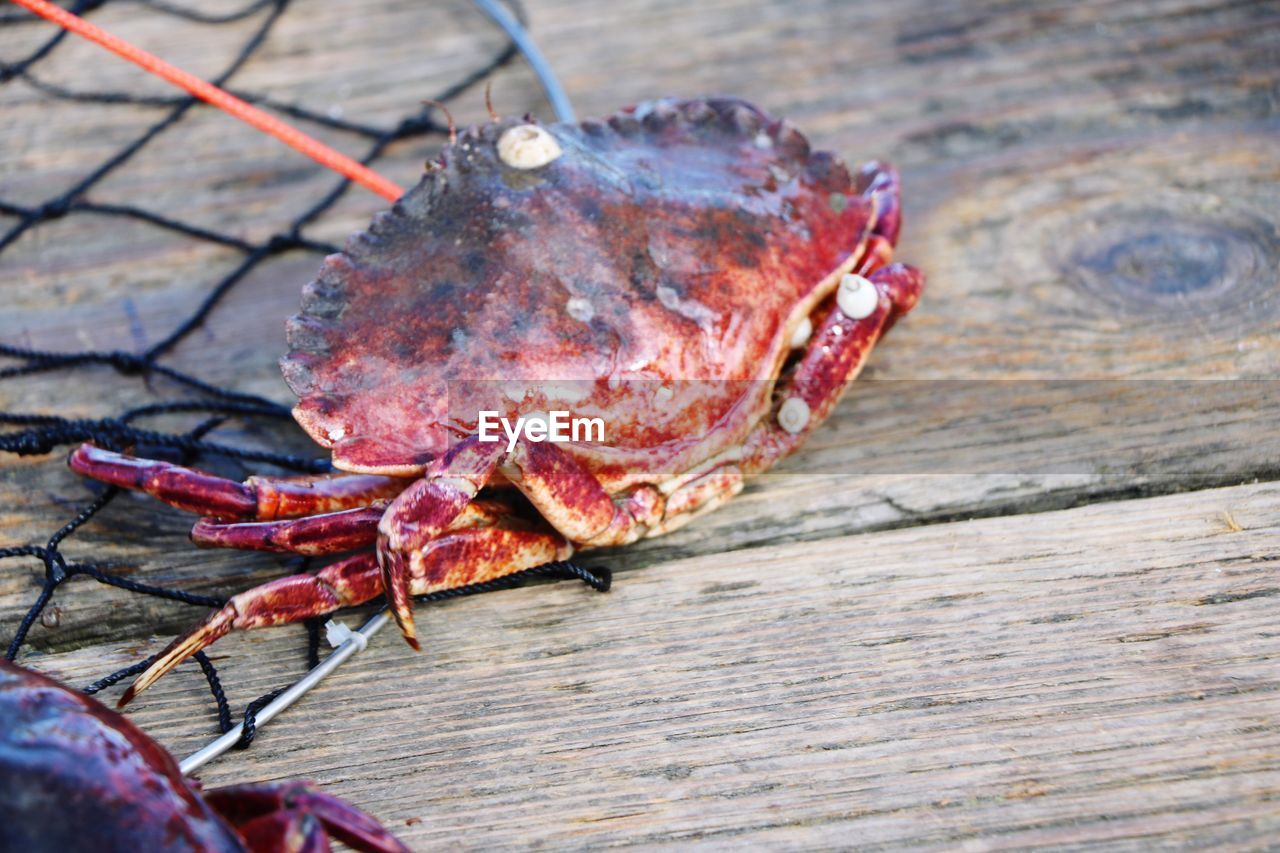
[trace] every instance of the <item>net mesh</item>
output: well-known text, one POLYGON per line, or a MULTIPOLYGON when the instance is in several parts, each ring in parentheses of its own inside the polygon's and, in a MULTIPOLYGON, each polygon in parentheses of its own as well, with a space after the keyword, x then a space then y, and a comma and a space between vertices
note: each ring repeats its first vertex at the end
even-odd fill
MULTIPOLYGON (((185 318, 141 354, 124 350, 46 351, 0 343, 0 353, 9 363, 0 368, 0 380, 49 372, 106 367, 143 382, 161 376, 189 395, 128 408, 109 418, 67 418, 57 414, 0 411, 0 452, 38 456, 85 441, 113 450, 135 449, 190 464, 213 456, 303 473, 331 471, 328 459, 277 453, 210 440, 207 434, 228 421, 275 423, 278 431, 290 430, 290 409, 271 400, 206 381, 193 373, 166 365, 165 358, 203 323, 227 295, 262 263, 285 252, 332 253, 338 248, 306 236, 303 231, 331 208, 351 189, 349 180, 337 179, 296 217, 282 222, 268 238, 256 242, 185 222, 142 206, 95 203, 86 195, 190 114, 199 102, 185 95, 152 96, 120 91, 79 92, 41 79, 35 69, 74 37, 19 9, 0 10, 0 27, 41 27, 51 34, 23 57, 0 61, 0 86, 21 80, 49 98, 102 105, 139 105, 163 109, 164 113, 61 192, 37 204, 19 204, 0 197, 0 256, 25 234, 67 216, 89 213, 102 217, 140 221, 187 238, 232 248, 241 256, 228 273, 210 285, 185 318), (151 420, 172 414, 199 418, 195 426, 185 432, 167 432, 145 426, 151 420)), ((0 561, 37 560, 44 568, 39 590, 7 644, 5 655, 12 662, 22 651, 30 633, 57 589, 80 576, 133 594, 151 596, 201 608, 220 607, 227 599, 138 581, 108 569, 103 561, 69 559, 65 551, 75 533, 117 497, 119 489, 106 486, 59 524, 45 540, 0 549, 0 561)), ((110 3, 131 2, 152 14, 171 16, 213 28, 261 16, 230 62, 210 81, 222 87, 258 53, 275 25, 291 8, 290 0, 254 0, 233 11, 215 14, 161 0, 79 0, 67 8, 83 16, 110 3)), ((385 126, 374 126, 292 103, 229 87, 240 98, 300 121, 340 131, 364 143, 362 163, 375 163, 393 142, 448 132, 428 104, 385 126)), ((436 601, 509 587, 534 577, 575 578, 601 590, 609 588, 608 572, 561 562, 514 574, 504 579, 420 597, 419 601, 436 601)), ((509 41, 478 68, 435 94, 432 100, 446 104, 483 81, 519 54, 516 44, 509 41)), ((214 665, 202 651, 194 656, 207 682, 221 731, 233 728, 233 713, 214 665)), ((93 694, 139 673, 152 662, 152 657, 103 676, 83 689, 93 694)), ((281 691, 275 690, 249 703, 243 712, 242 748, 254 740, 254 715, 281 691)), ((307 668, 318 665, 321 619, 304 623, 308 634, 307 668)), ((298 558, 288 564, 290 571, 306 570, 310 560, 298 558)), ((521 24, 526 23, 523 8, 508 2, 521 24)), ((47 464, 63 464, 56 454, 47 464)))

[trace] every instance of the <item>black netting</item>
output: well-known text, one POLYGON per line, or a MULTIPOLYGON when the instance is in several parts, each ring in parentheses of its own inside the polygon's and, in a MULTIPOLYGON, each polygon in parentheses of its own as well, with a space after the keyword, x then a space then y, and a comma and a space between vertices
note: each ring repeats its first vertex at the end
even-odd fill
MULTIPOLYGON (((223 298, 265 260, 285 252, 331 253, 337 248, 305 236, 305 228, 337 203, 351 185, 341 178, 292 221, 282 222, 273 235, 258 243, 193 225, 139 206, 96 203, 86 196, 98 183, 128 165, 139 152, 176 125, 200 102, 186 95, 151 97, 120 91, 76 91, 41 80, 38 65, 72 37, 21 9, 0 10, 0 27, 37 27, 50 30, 50 36, 24 57, 0 61, 0 86, 20 79, 50 98, 96 104, 140 105, 165 109, 164 115, 74 182, 69 189, 38 204, 17 205, 0 197, 0 254, 27 232, 67 216, 86 213, 141 221, 195 240, 211 242, 239 251, 241 259, 228 274, 211 284, 189 315, 161 340, 140 354, 124 351, 40 351, 0 343, 0 355, 13 362, 0 368, 0 380, 44 372, 105 367, 141 381, 163 376, 191 396, 132 408, 106 419, 72 419, 49 413, 0 412, 0 425, 18 428, 0 434, 0 451, 24 455, 47 454, 62 447, 88 441, 109 449, 145 448, 167 450, 172 457, 189 464, 205 457, 219 457, 314 474, 331 470, 330 461, 262 451, 206 440, 206 433, 229 420, 277 423, 280 431, 292 428, 289 409, 265 398, 218 386, 164 364, 163 359, 216 309, 223 298), (144 427, 149 419, 177 414, 205 416, 192 430, 174 434, 144 427)), ((395 141, 448 132, 429 106, 421 107, 390 126, 376 126, 334 117, 299 104, 281 102, 226 85, 232 76, 252 59, 290 4, 289 0, 253 0, 234 12, 216 15, 161 0, 79 0, 67 8, 82 16, 111 2, 131 2, 147 11, 213 27, 262 16, 234 58, 212 81, 250 102, 301 121, 342 131, 364 143, 362 162, 370 165, 395 141)), ((56 589, 79 576, 135 594, 153 596, 204 608, 221 606, 225 599, 142 583, 109 571, 93 560, 72 561, 63 552, 74 532, 115 499, 119 490, 109 486, 67 518, 44 542, 0 549, 0 560, 31 559, 43 564, 44 576, 38 593, 7 645, 5 656, 14 661, 56 589)), ((535 576, 579 579, 601 590, 609 588, 609 573, 557 562, 487 583, 422 597, 421 601, 433 601, 508 587, 535 576)), ((478 69, 434 95, 433 101, 446 103, 480 83, 521 51, 510 41, 478 69)), ((232 714, 215 667, 202 652, 194 656, 210 687, 222 732, 232 728, 232 714)), ((84 689, 92 694, 140 673, 150 662, 149 658, 105 676, 84 689)), ((255 713, 280 692, 276 690, 250 703, 244 713, 243 747, 253 739, 255 713)), ((307 667, 318 663, 320 619, 306 624, 309 637, 307 667)), ((508 0, 512 12, 524 24, 523 9, 508 0)), ((301 571, 309 562, 298 558, 288 567, 301 571)), ((57 455, 48 464, 62 465, 57 455)))

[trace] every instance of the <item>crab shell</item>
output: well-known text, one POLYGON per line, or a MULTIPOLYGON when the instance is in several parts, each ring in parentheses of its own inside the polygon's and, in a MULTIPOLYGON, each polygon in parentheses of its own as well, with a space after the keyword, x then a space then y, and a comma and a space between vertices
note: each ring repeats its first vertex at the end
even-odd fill
POLYGON ((0 799, 9 815, 0 822, 0 849, 83 849, 90 839, 104 850, 132 846, 147 850, 178 849, 239 851, 245 849, 235 833, 184 780, 171 755, 129 721, 87 696, 72 691, 51 680, 0 660, 0 716, 5 730, 0 746, 0 799))
POLYGON ((459 437, 475 431, 479 398, 508 415, 570 407, 577 416, 604 416, 606 442, 565 447, 612 492, 657 474, 683 471, 740 443, 769 408, 773 384, 784 367, 793 337, 864 252, 873 227, 892 244, 897 233, 897 191, 869 192, 886 174, 873 164, 856 176, 831 152, 813 152, 799 131, 737 99, 647 102, 603 120, 541 127, 530 118, 502 120, 463 132, 409 193, 325 262, 319 277, 305 288, 301 313, 289 322, 284 376, 300 399, 294 415, 315 441, 332 451, 335 467, 354 472, 415 476, 459 437), (512 130, 543 145, 525 163, 511 156, 512 130))
POLYGON ((405 853, 406 848, 365 813, 302 782, 231 786, 201 793, 196 784, 187 781, 170 753, 125 717, 85 694, 0 658, 0 827, 0 851, 81 850, 196 851, 204 853, 243 853, 250 851, 328 850, 327 833, 362 851, 405 853))

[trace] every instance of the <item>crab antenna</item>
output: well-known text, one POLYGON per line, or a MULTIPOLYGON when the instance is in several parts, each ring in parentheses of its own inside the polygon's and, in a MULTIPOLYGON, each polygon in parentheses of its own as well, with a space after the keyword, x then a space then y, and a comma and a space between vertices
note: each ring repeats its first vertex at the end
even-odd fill
POLYGON ((324 166, 342 175, 390 201, 397 201, 404 193, 404 189, 365 166, 239 98, 113 35, 46 0, 12 0, 17 4, 73 33, 97 44, 177 87, 290 146, 324 166))
POLYGON ((497 0, 474 0, 477 6, 506 32, 508 36, 521 52, 539 80, 558 120, 564 123, 572 123, 576 120, 574 111, 566 94, 546 59, 519 19, 497 0))
POLYGON ((486 82, 485 93, 485 105, 489 116, 492 122, 499 122, 499 115, 495 112, 492 101, 492 80, 486 82))
POLYGON ((448 108, 441 102, 433 100, 423 100, 422 104, 439 109, 445 115, 448 125, 449 143, 451 146, 456 144, 457 139, 457 135, 455 122, 448 108))

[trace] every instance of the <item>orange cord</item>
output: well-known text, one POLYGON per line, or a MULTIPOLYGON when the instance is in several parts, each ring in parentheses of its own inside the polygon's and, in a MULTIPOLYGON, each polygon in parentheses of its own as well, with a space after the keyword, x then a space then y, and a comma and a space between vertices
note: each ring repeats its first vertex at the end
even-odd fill
POLYGON ((267 134, 390 201, 396 201, 404 194, 404 190, 378 173, 225 91, 113 35, 46 0, 11 0, 16 4, 72 32, 104 47, 121 57, 267 134))

